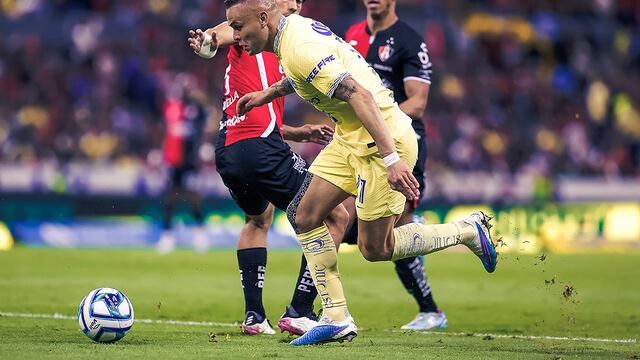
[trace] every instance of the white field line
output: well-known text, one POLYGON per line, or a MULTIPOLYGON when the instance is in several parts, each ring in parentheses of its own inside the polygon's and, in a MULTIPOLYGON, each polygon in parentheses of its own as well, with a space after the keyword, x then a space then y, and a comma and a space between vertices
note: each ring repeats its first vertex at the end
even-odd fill
MULTIPOLYGON (((507 338, 527 340, 545 340, 568 341, 598 342, 635 344, 639 341, 635 339, 611 339, 603 338, 575 337, 522 335, 493 334, 489 333, 444 332, 428 331, 416 331, 411 334, 432 335, 441 335, 461 337, 466 337, 471 336, 476 337, 507 338)), ((241 324, 235 323, 205 322, 195 321, 166 320, 144 319, 136 319, 135 322, 149 324, 158 324, 181 325, 211 327, 236 327, 241 324)), ((42 318, 72 320, 77 320, 77 316, 71 316, 59 314, 40 314, 24 313, 0 312, 0 318, 4 317, 13 318, 42 318)), ((407 332, 405 331, 395 330, 392 332, 407 332)))
MULTIPOLYGON (((192 321, 168 320, 144 319, 135 319, 135 323, 156 324, 183 325, 191 326, 216 327, 240 327, 239 323, 204 322, 192 321)), ((40 314, 22 313, 0 312, 0 318, 4 317, 19 318, 47 318, 54 319, 73 320, 77 320, 77 316, 71 316, 59 314, 40 314)))
MULTIPOLYGON (((461 337, 476 337, 505 338, 531 340, 546 340, 569 341, 601 342, 612 343, 623 343, 634 344, 639 342, 635 339, 613 339, 601 338, 579 337, 546 336, 542 335, 537 336, 533 335, 512 335, 502 334, 461 332, 415 331, 411 331, 412 334, 433 335, 443 335, 461 337)), ((395 330, 392 332, 406 332, 408 331, 395 330)))

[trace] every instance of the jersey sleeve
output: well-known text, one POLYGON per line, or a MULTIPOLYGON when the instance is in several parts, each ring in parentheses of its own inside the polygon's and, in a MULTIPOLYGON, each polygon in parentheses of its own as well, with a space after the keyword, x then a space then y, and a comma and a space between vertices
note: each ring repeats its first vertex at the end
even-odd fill
POLYGON ((432 64, 429 57, 427 47, 422 37, 413 31, 413 33, 408 38, 404 49, 403 60, 403 81, 415 80, 430 84, 431 82, 432 68, 432 64))
POLYGON ((295 57, 289 66, 291 69, 291 79, 294 83, 307 83, 311 85, 320 92, 331 98, 334 94, 337 87, 349 74, 347 68, 345 67, 336 53, 331 47, 324 43, 319 42, 317 43, 308 43, 299 47, 296 51, 295 57))
POLYGON ((356 29, 358 25, 359 24, 353 24, 355 25, 351 25, 346 31, 344 35, 343 39, 348 42, 353 39, 355 38, 356 29))

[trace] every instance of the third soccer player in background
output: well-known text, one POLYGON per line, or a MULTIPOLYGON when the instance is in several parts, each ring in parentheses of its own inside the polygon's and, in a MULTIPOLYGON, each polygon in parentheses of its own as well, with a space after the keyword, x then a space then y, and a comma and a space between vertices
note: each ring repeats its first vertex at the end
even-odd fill
MULTIPOLYGON (((345 40, 356 49, 377 72, 386 87, 393 91, 395 99, 402 111, 412 119, 412 126, 418 138, 418 160, 413 170, 413 174, 418 181, 421 197, 425 186, 425 164, 427 151, 425 140, 425 128, 422 120, 427 104, 431 81, 432 67, 424 40, 417 32, 396 15, 396 0, 363 0, 367 13, 366 20, 352 26, 346 31, 345 40)), ((412 294, 419 306, 419 312, 415 319, 401 328, 410 330, 425 330, 447 327, 447 317, 436 305, 426 276, 422 259, 418 257, 412 257, 395 261, 395 269, 406 290, 412 294)), ((420 199, 406 202, 404 211, 396 225, 400 226, 413 222, 413 216, 420 199)), ((344 242, 353 243, 357 240, 357 227, 354 222, 345 236, 344 242)), ((355 211, 352 198, 346 204, 351 213, 355 211)), ((351 219, 356 219, 352 214, 351 219)))

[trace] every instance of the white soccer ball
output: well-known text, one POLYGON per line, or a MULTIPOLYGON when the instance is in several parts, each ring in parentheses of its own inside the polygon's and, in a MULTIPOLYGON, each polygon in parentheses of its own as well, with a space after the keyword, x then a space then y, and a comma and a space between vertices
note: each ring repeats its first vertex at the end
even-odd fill
POLYGON ((115 289, 109 288, 99 288, 92 291, 84 298, 80 304, 78 312, 78 320, 80 328, 87 337, 97 342, 114 342, 119 340, 124 337, 131 328, 134 321, 134 312, 133 307, 129 299, 121 292, 115 289))

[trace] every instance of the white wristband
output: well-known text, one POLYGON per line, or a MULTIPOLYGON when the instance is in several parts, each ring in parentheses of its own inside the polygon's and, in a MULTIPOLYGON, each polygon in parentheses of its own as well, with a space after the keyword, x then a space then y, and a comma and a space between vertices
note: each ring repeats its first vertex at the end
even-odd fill
POLYGON ((196 53, 198 54, 197 55, 205 59, 210 59, 214 57, 216 54, 218 49, 217 45, 212 51, 211 46, 211 44, 213 39, 211 35, 207 33, 204 33, 204 39, 201 45, 200 51, 196 53))
POLYGON ((384 157, 383 160, 385 167, 389 167, 400 160, 400 158, 396 150, 394 152, 384 157))

